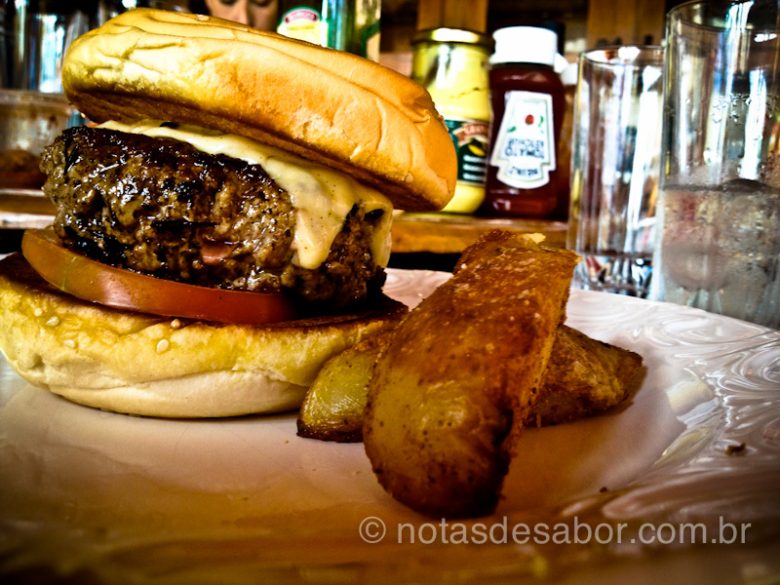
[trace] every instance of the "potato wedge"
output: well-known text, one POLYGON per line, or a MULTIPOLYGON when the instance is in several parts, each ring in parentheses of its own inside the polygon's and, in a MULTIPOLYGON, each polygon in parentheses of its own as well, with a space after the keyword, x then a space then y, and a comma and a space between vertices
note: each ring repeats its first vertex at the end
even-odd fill
POLYGON ((643 370, 641 356, 628 350, 593 339, 573 328, 562 326, 559 330, 546 372, 544 385, 526 418, 525 427, 546 426, 570 422, 602 413, 624 401, 638 381, 643 370))
MULTIPOLYGON (((572 328, 561 326, 558 331, 541 389, 526 418, 525 426, 546 426, 569 422, 602 413, 619 404, 626 398, 641 367, 641 356, 616 346, 594 340, 572 328)), ((362 441, 362 428, 370 378, 382 347, 392 331, 385 330, 336 355, 328 360, 308 391, 300 411, 298 421, 298 436, 328 441, 357 442, 362 441)))
POLYGON ((526 237, 494 231, 468 249, 468 265, 460 269, 400 322, 376 365, 369 389, 363 432, 365 449, 380 483, 399 501, 422 513, 438 517, 460 517, 486 514, 494 510, 517 436, 545 372, 557 331, 563 320, 571 276, 578 257, 569 251, 542 248, 526 237))
POLYGON ((364 413, 367 400, 368 383, 381 348, 388 334, 384 331, 370 337, 334 356, 325 363, 308 391, 300 409, 297 424, 299 436, 329 441, 346 442, 358 442, 362 440, 362 430, 364 413))

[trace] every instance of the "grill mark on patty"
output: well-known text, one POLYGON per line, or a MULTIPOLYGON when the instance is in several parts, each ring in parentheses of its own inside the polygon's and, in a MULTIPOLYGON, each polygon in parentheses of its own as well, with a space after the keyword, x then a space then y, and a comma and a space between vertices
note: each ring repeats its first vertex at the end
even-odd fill
POLYGON ((43 191, 57 207, 54 228, 65 245, 99 261, 164 278, 208 286, 263 291, 289 289, 309 301, 339 306, 359 300, 380 289, 385 277, 382 269, 374 265, 369 243, 383 212, 365 214, 361 207, 353 207, 325 262, 318 269, 306 270, 292 264, 295 214, 289 194, 277 185, 260 166, 227 156, 206 154, 183 142, 101 129, 82 127, 66 130, 42 155, 41 170, 48 176, 43 191), (227 241, 230 245, 215 257, 214 249, 227 241))

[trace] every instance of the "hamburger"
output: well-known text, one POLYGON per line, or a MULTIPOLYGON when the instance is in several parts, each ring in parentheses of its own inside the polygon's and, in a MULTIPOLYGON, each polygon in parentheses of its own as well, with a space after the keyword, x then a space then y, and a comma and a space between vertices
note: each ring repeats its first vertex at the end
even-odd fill
POLYGON ((211 17, 138 8, 120 15, 73 42, 61 68, 64 93, 91 124, 67 130, 43 151, 44 192, 57 208, 51 229, 25 232, 21 253, 0 262, 0 344, 10 364, 29 381, 79 403, 121 412, 166 417, 213 417, 285 410, 297 406, 324 360, 396 319, 404 308, 382 296, 393 209, 432 210, 445 206, 455 186, 456 160, 451 140, 426 91, 408 78, 364 59, 211 17))

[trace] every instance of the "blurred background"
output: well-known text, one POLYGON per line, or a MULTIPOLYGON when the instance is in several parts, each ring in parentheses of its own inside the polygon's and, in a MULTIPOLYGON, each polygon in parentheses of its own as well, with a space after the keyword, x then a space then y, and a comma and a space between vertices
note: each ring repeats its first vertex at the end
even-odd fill
POLYGON ((676 2, 653 0, 629 0, 618 2, 607 0, 549 0, 542 2, 531 0, 384 0, 382 7, 382 61, 402 71, 406 71, 411 62, 410 40, 416 30, 440 27, 464 28, 489 33, 503 27, 518 25, 546 25, 556 28, 559 35, 560 49, 572 62, 576 56, 588 48, 609 44, 659 43, 663 34, 665 12, 676 2))
MULTIPOLYGON (((550 244, 565 246, 572 100, 577 58, 587 49, 605 45, 661 43, 666 12, 679 1, 631 0, 616 3, 608 0, 392 0, 3 0, 0 27, 0 228, 15 230, 47 222, 50 209, 39 193, 43 177, 37 169, 39 150, 65 127, 83 122, 61 94, 60 63, 67 46, 78 36, 118 14, 142 6, 217 15, 262 29, 273 30, 371 58, 407 76, 447 82, 446 88, 425 83, 443 116, 489 123, 487 72, 494 30, 517 25, 547 28, 557 33, 557 52, 565 58, 554 69, 566 79, 567 98, 561 142, 557 144, 560 174, 560 202, 552 216, 541 218, 511 218, 505 222, 474 213, 470 206, 460 213, 417 215, 408 213, 398 220, 393 232, 396 263, 407 257, 417 266, 447 267, 456 253, 486 230, 496 227, 545 233, 550 244), (473 38, 439 41, 432 36, 420 44, 420 31, 436 31, 448 29, 477 32, 473 38), (433 55, 414 72, 415 52, 433 55), (473 90, 469 101, 458 102, 460 89, 473 90), (572 66, 563 74, 567 61, 572 66)), ((482 197, 484 184, 463 187, 482 197)), ((485 146, 486 136, 481 144, 473 141, 471 146, 485 146)), ((10 232, 1 234, 7 241, 10 232)))
MULTIPOLYGON (((382 62, 404 73, 410 73, 412 56, 411 40, 417 30, 444 27, 460 28, 489 33, 499 28, 516 25, 543 25, 555 28, 559 35, 561 52, 572 60, 585 49, 608 44, 651 44, 660 42, 663 32, 664 14, 679 1, 631 0, 616 3, 609 0, 550 0, 542 3, 532 0, 382 0, 381 5, 380 50, 382 62)), ((215 12, 237 20, 251 19, 251 13, 275 8, 280 16, 289 4, 303 5, 316 3, 300 1, 290 3, 283 0, 94 0, 3 0, 1 59, 2 86, 6 88, 27 89, 56 92, 59 87, 57 63, 62 52, 72 39, 122 11, 142 6, 201 12, 215 12)), ((258 28, 269 28, 258 21, 258 28)), ((351 2, 340 2, 347 7, 351 2)))

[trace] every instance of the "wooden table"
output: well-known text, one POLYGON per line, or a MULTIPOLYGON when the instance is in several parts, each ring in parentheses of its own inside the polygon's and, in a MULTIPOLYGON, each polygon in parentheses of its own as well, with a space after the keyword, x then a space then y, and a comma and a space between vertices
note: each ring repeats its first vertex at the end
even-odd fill
POLYGON ((51 223, 55 212, 54 206, 37 190, 20 190, 0 189, 0 229, 10 230, 45 227, 51 223))
POLYGON ((392 234, 392 250, 396 253, 414 253, 419 252, 442 253, 459 253, 485 233, 498 229, 521 233, 538 233, 543 234, 548 245, 556 247, 565 247, 567 222, 542 220, 483 218, 466 215, 439 213, 399 213, 394 219, 392 234))
POLYGON ((20 250, 22 233, 24 229, 45 227, 52 222, 55 210, 52 204, 37 190, 0 189, 0 255, 20 250))
POLYGON ((519 233, 539 233, 545 236, 545 241, 548 245, 556 247, 565 247, 567 222, 540 220, 484 218, 465 215, 438 213, 398 213, 394 218, 392 233, 392 253, 389 265, 400 268, 417 268, 443 270, 451 270, 459 254, 482 235, 496 229, 507 230, 519 233))

